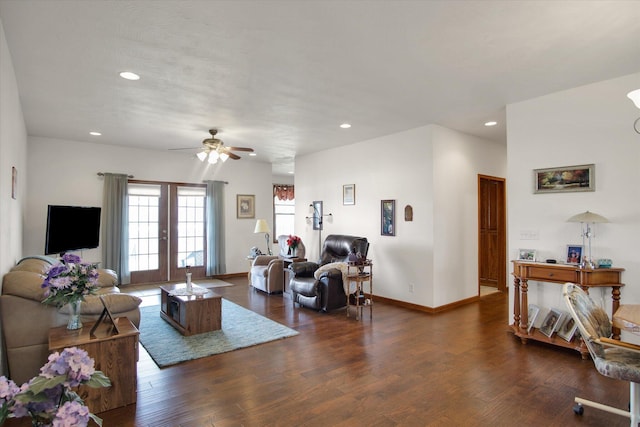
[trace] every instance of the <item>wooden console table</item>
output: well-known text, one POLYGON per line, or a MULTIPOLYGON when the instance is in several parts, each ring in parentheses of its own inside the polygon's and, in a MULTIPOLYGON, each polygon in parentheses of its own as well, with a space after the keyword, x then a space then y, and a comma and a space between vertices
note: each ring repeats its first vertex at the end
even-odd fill
MULTIPOLYGON (((586 358, 588 351, 580 339, 578 343, 568 342, 554 336, 548 337, 534 329, 527 333, 528 315, 528 280, 561 284, 570 282, 580 286, 586 293, 590 287, 612 287, 612 314, 616 312, 620 305, 620 288, 625 285, 621 282, 621 274, 624 270, 623 268, 587 269, 572 265, 552 264, 513 260, 514 289, 514 320, 511 326, 515 335, 519 337, 524 344, 530 339, 577 350, 586 358)), ((620 328, 613 327, 613 339, 620 339, 620 328)))
POLYGON ((79 330, 69 330, 64 326, 51 329, 49 333, 49 351, 60 351, 66 347, 77 347, 85 350, 95 363, 95 369, 103 372, 111 380, 111 386, 106 388, 92 388, 82 384, 79 388, 78 393, 93 414, 136 403, 137 381, 138 339, 139 332, 126 316, 115 319, 119 331, 118 335, 114 335, 102 324, 96 331, 96 337, 91 337, 90 332, 93 322, 89 323, 85 322, 83 328, 79 330))

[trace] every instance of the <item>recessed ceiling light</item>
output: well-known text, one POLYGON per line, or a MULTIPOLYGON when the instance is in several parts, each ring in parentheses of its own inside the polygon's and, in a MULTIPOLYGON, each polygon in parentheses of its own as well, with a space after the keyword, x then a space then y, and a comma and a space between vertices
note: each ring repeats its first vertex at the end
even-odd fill
POLYGON ((124 71, 126 72, 121 72, 120 75, 123 78, 129 80, 139 80, 140 78, 140 76, 132 72, 124 71))
POLYGON ((497 125, 497 122, 495 121, 489 121, 484 124, 484 125, 488 127, 497 125))
POLYGON ((346 129, 350 128, 352 126, 348 123, 344 123, 340 125, 341 128, 346 129))
POLYGON ((95 136, 101 136, 102 134, 100 132, 92 131, 88 133, 90 133, 90 135, 95 136))
POLYGON ((253 152, 249 153, 249 156, 257 156, 257 153, 253 152))
POLYGON ((294 171, 289 171, 288 174, 294 174, 294 171))

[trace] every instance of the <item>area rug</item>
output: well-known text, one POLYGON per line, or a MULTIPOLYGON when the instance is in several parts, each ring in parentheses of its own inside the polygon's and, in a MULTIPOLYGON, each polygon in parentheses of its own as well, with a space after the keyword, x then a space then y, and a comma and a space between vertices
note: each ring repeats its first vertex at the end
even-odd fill
POLYGON ((222 299, 222 330, 214 331, 185 337, 160 317, 160 305, 141 307, 140 341, 155 362, 160 368, 186 361, 235 350, 297 335, 297 331, 264 317, 227 300, 222 299))

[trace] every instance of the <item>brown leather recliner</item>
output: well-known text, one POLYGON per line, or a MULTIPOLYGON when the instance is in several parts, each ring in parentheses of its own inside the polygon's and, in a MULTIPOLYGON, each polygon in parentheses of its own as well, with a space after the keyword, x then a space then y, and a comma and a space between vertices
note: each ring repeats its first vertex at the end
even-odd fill
POLYGON ((341 271, 337 269, 331 269, 321 274, 317 280, 313 275, 320 266, 334 262, 347 262, 350 253, 360 253, 362 257, 366 257, 369 245, 367 238, 347 235, 330 235, 325 238, 319 262, 300 262, 292 263, 289 268, 292 276, 290 283, 293 302, 316 310, 328 311, 346 306, 346 296, 344 291, 341 271))

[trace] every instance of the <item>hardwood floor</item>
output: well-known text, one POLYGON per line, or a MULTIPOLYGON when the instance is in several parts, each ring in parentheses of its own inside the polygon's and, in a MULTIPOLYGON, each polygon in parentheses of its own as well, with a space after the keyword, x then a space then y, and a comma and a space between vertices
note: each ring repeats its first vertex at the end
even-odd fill
POLYGON ((629 426, 628 419, 586 407, 583 417, 575 416, 572 409, 574 395, 623 408, 628 405, 628 384, 598 375, 591 360, 582 361, 578 353, 532 342, 524 346, 507 330, 508 302, 505 293, 491 294, 472 304, 439 314, 428 314, 381 303, 374 306, 373 322, 366 316, 359 322, 347 318, 343 310, 325 314, 293 307, 289 296, 266 296, 247 287, 245 278, 227 280, 238 285, 216 289, 225 298, 299 331, 299 336, 159 369, 142 348, 138 371, 138 404, 101 413, 105 426, 424 426, 571 426, 629 426))

